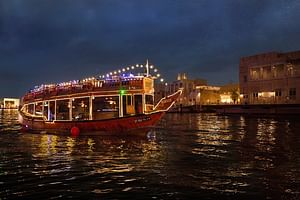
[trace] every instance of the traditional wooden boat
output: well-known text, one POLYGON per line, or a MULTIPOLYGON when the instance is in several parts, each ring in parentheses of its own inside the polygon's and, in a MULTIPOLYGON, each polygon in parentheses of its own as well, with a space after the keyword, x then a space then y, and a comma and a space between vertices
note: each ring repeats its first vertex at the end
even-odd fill
POLYGON ((169 110, 181 94, 181 89, 173 94, 163 98, 154 106, 154 77, 148 74, 138 75, 119 74, 110 76, 111 74, 101 78, 91 78, 57 84, 42 85, 28 92, 22 99, 22 106, 19 111, 20 115, 20 120, 23 131, 32 131, 36 132, 62 134, 66 133, 74 135, 92 135, 115 134, 125 134, 133 132, 138 129, 143 129, 154 126, 161 118, 165 112, 169 110))

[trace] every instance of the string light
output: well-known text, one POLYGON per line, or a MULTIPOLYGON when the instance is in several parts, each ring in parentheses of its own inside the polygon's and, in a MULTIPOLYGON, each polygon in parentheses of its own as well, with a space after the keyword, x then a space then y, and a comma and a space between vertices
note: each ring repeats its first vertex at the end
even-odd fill
MULTIPOLYGON (((119 75, 125 77, 126 75, 125 76, 124 72, 132 70, 138 70, 139 67, 140 69, 145 67, 148 65, 136 64, 136 65, 132 65, 130 66, 124 67, 121 69, 116 70, 105 75, 101 76, 98 77, 102 78, 101 77, 104 79, 105 77, 108 78, 111 76, 115 75, 119 75)), ((152 77, 155 78, 159 78, 161 75, 157 72, 159 71, 158 69, 153 66, 155 65, 149 65, 149 69, 148 69, 151 75, 151 71, 153 72, 152 77)), ((145 73, 143 70, 142 72, 139 72, 136 74, 140 75, 145 73)))
MULTIPOLYGON (((125 77, 129 76, 123 73, 130 70, 135 70, 135 71, 144 67, 147 67, 147 65, 141 65, 137 64, 135 65, 129 66, 121 68, 122 69, 115 70, 103 75, 98 76, 98 78, 103 79, 112 77, 113 75, 117 76, 118 75, 125 77)), ((79 84, 80 81, 78 80, 73 80, 73 81, 58 83, 60 84, 44 84, 39 86, 35 86, 31 91, 35 92, 38 91, 42 90, 45 88, 51 88, 59 86, 61 87, 70 86, 74 85, 79 84)), ((155 73, 149 76, 154 77, 152 78, 156 79, 160 77, 160 81, 163 82, 164 82, 164 80, 158 72, 158 70, 156 67, 155 69, 153 65, 150 65, 149 68, 149 72, 153 72, 155 73)), ((94 77, 90 77, 80 80, 84 83, 95 81, 96 80, 94 79, 99 80, 94 77)), ((141 74, 145 75, 145 73, 142 69, 142 72, 138 73, 139 75, 141 74)), ((129 77, 134 77, 134 76, 130 71, 130 73, 129 77)))

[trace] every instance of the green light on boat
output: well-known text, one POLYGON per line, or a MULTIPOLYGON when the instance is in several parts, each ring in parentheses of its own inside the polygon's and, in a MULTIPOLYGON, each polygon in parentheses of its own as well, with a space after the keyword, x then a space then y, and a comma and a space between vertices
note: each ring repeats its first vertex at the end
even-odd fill
POLYGON ((126 94, 126 90, 122 89, 120 91, 120 95, 125 95, 126 94))

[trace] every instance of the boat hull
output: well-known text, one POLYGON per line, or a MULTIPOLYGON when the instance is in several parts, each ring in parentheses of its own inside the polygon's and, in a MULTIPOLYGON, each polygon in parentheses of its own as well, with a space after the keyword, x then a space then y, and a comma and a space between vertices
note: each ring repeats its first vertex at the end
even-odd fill
POLYGON ((81 135, 102 135, 121 134, 125 135, 130 134, 138 134, 143 133, 148 130, 156 124, 161 118, 165 112, 154 112, 154 113, 138 115, 118 118, 102 120, 71 121, 55 121, 51 122, 40 120, 35 119, 31 119, 25 116, 21 116, 22 123, 22 131, 42 133, 62 134, 81 135))

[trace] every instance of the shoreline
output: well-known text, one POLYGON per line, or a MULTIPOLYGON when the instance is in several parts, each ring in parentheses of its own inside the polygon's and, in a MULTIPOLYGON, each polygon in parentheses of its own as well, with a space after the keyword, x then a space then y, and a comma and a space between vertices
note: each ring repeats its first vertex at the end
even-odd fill
POLYGON ((238 104, 226 104, 222 105, 218 104, 219 105, 198 105, 188 106, 176 107, 172 109, 169 113, 207 113, 228 114, 255 114, 274 115, 278 114, 283 115, 291 114, 292 115, 299 115, 300 113, 300 104, 255 104, 251 105, 243 104, 244 105, 238 104))

